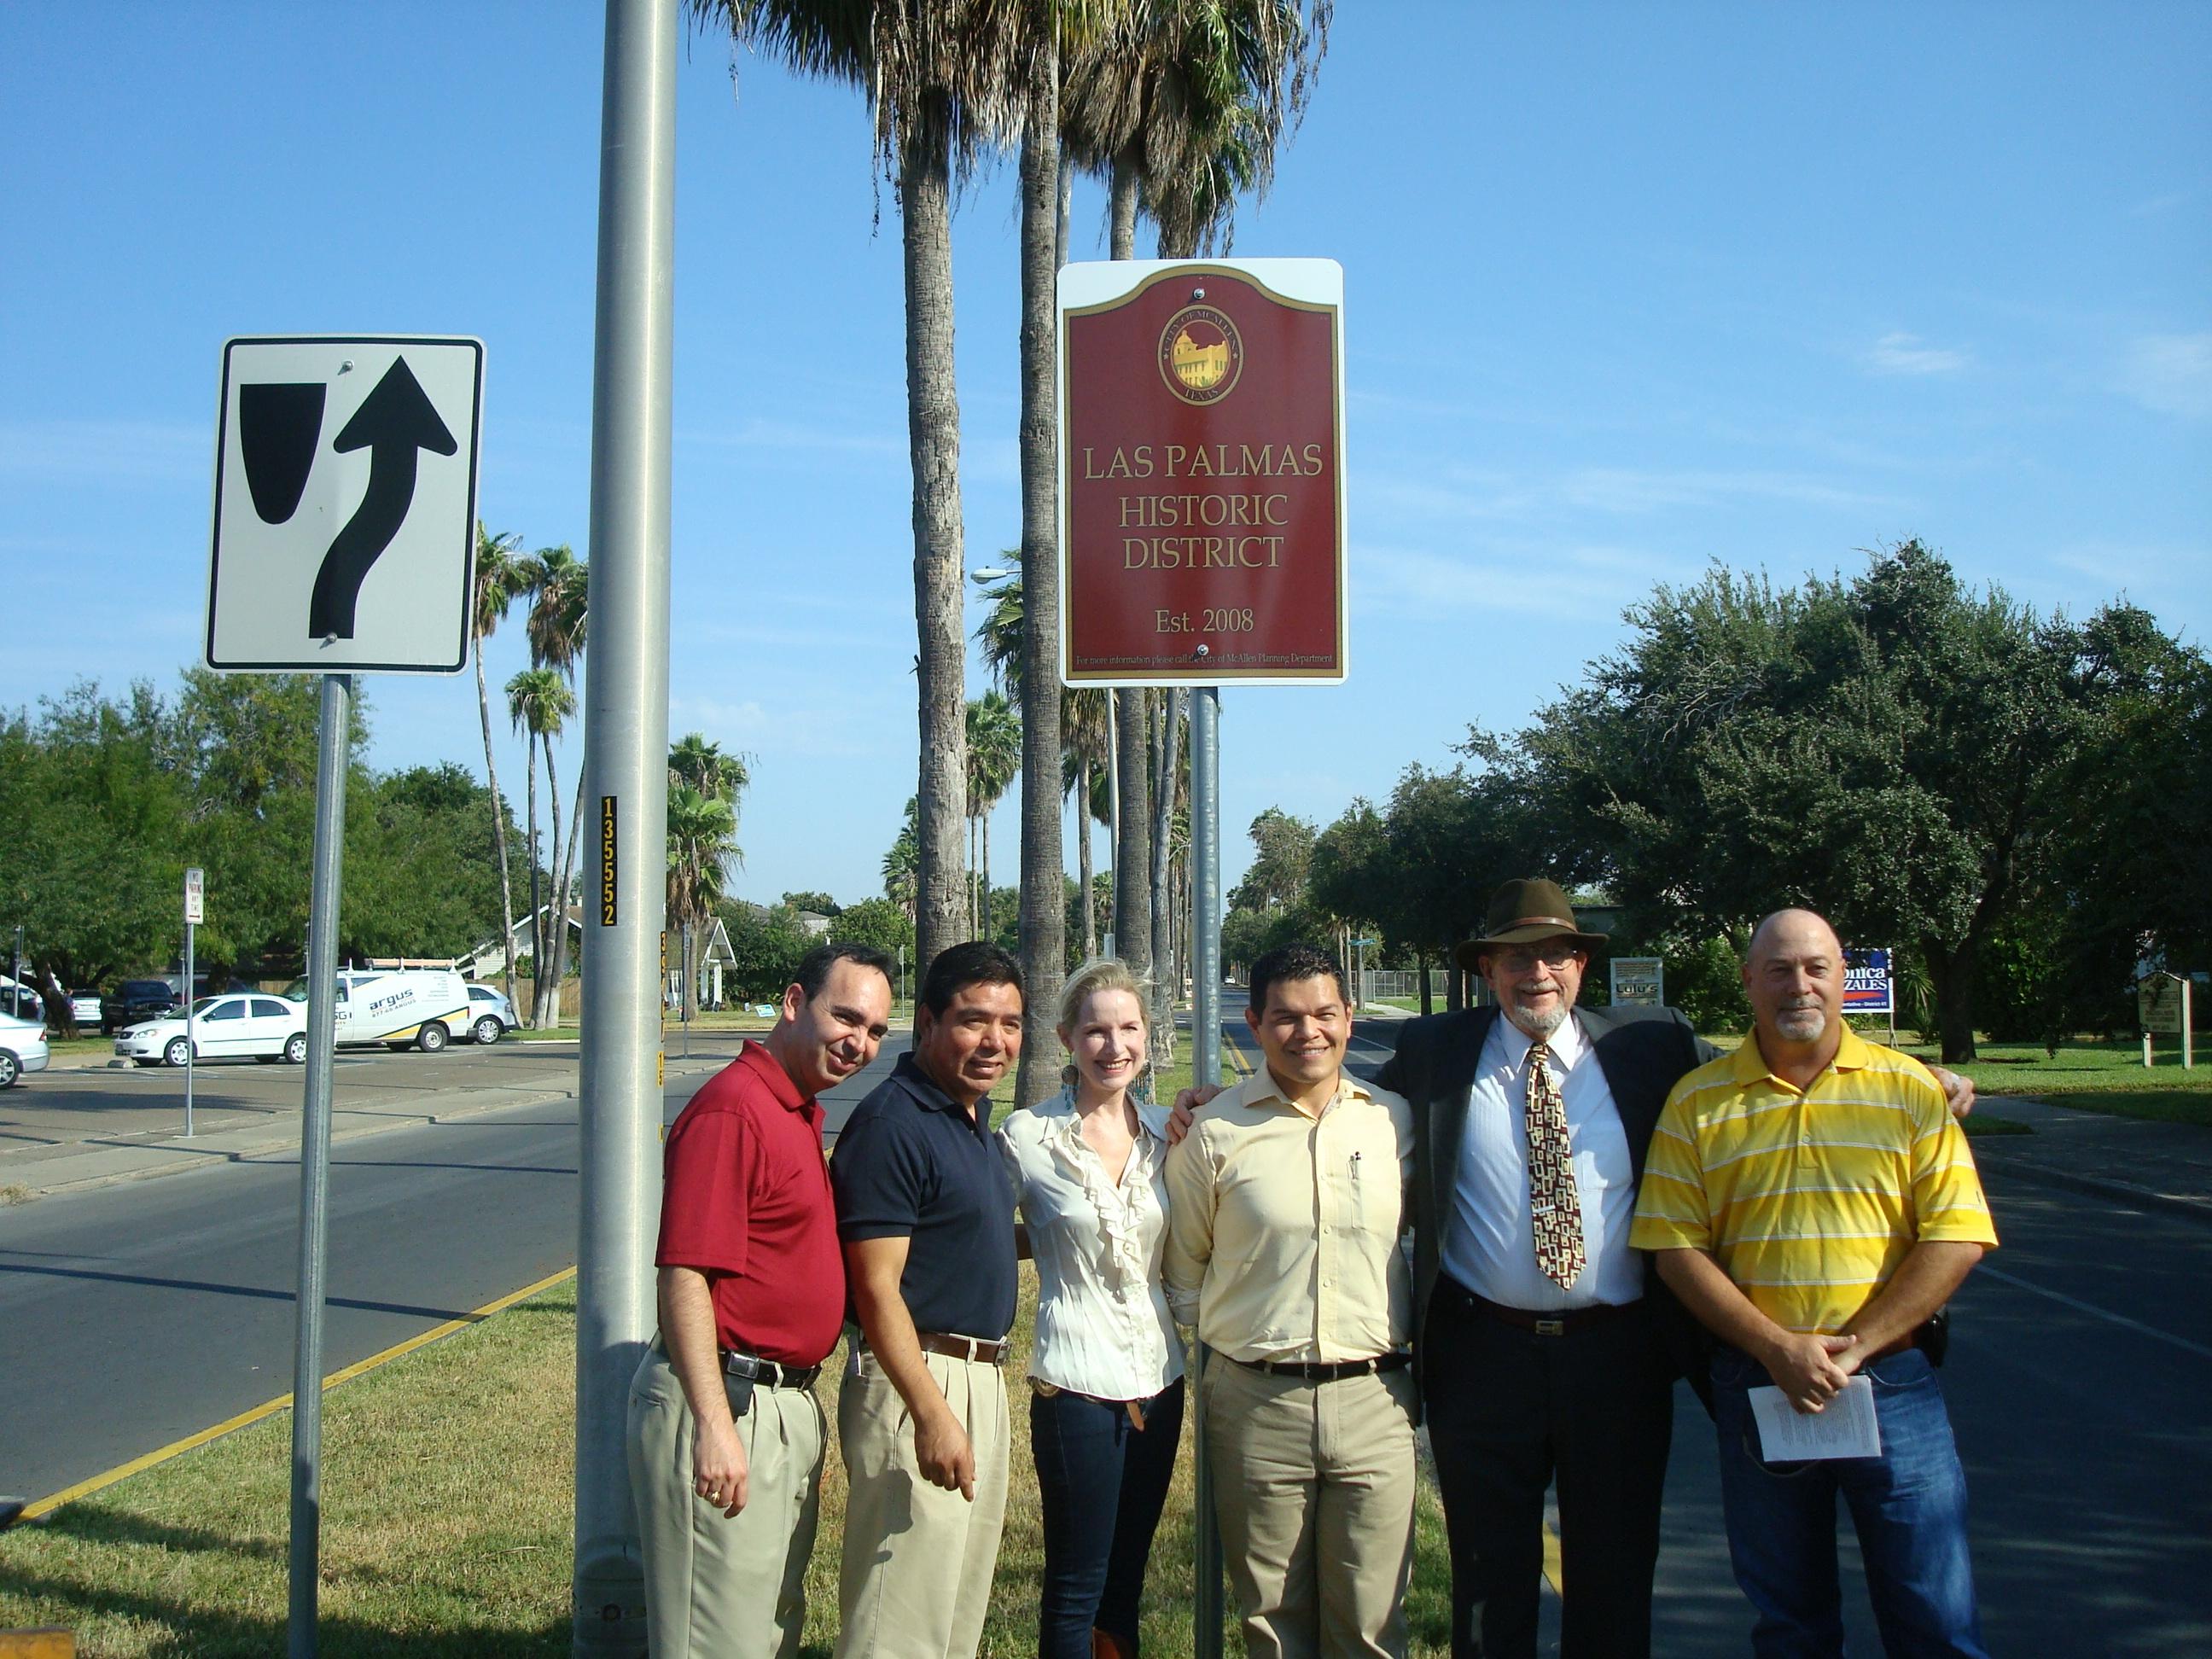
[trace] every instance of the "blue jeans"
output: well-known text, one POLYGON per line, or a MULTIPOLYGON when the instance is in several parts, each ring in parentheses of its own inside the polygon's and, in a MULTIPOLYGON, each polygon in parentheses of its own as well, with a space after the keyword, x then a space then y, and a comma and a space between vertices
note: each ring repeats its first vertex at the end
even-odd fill
POLYGON ((1872 1383, 1882 1449, 1877 1457, 1797 1463, 1764 1463, 1746 1390, 1771 1382, 1761 1364, 1723 1347, 1715 1353, 1712 1376, 1722 1486, 1732 1562, 1736 1578, 1758 1613, 1752 1648, 1759 1659, 1836 1659, 1844 1650, 1836 1539, 1836 1498, 1841 1492, 1857 1533, 1881 1639, 1890 1656, 1986 1656, 1978 1627, 1967 1540, 1966 1485, 1936 1374, 1923 1353, 1910 1349, 1861 1367, 1872 1383))
POLYGON ((1094 1626, 1120 1639, 1132 1655, 1137 1651, 1139 1605, 1148 1553, 1173 1475, 1183 1416, 1184 1383, 1180 1378, 1151 1401, 1139 1402, 1146 1428, 1138 1432, 1123 1405, 1066 1392, 1032 1397, 1030 1419, 1033 1456, 1040 1488, 1044 1549, 1038 1646, 1040 1659, 1091 1659, 1094 1626))

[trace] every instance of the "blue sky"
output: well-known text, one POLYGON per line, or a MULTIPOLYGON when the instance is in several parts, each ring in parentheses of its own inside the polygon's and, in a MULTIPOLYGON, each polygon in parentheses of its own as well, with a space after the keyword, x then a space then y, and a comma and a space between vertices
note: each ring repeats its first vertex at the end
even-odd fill
MULTIPOLYGON (((1340 689, 1232 690, 1224 696, 1225 843, 1231 879, 1245 860, 1242 825, 1271 804, 1326 823, 1357 794, 1382 798, 1409 761, 1443 766, 1469 722, 1511 729, 1620 638, 1622 607, 1717 560, 1784 579, 1859 568, 1861 550, 1919 536, 1973 581, 2079 614, 2123 592, 2201 645, 2212 607, 2212 9, 2191 4, 1784 7, 1348 3, 1272 197, 1239 211, 1237 253, 1334 257, 1346 267, 1352 678, 1340 689)), ((488 343, 480 514, 532 546, 586 539, 602 11, 592 4, 170 5, 1 8, 0 567, 6 573, 0 704, 28 704, 82 677, 173 685, 202 630, 218 351, 229 335, 289 331, 475 333, 488 343)), ((793 77, 687 28, 679 85, 672 734, 695 729, 752 757, 738 890, 868 896, 914 782, 913 633, 897 216, 856 94, 793 77)), ((1003 165, 972 182, 955 222, 968 563, 982 566, 1018 539, 1015 179, 1003 165)), ((371 680, 375 763, 483 763, 471 680, 371 680)), ((1085 180, 1075 197, 1074 257, 1103 257, 1103 195, 1085 180)), ((994 822, 994 869, 1012 879, 1017 826, 1011 799, 994 822)), ((489 644, 495 684, 525 664, 519 623, 489 644)), ((520 747, 507 743, 501 781, 520 791, 520 747)))

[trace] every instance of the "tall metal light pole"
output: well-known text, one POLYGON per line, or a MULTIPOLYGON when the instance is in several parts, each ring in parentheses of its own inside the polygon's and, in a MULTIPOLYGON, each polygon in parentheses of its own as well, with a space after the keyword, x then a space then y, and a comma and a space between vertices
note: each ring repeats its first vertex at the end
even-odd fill
MULTIPOLYGON (((1194 1084, 1204 1085, 1219 1081, 1221 1060, 1220 851, 1218 687, 1194 687, 1190 695, 1192 887, 1194 908, 1192 1051, 1194 1084)), ((1200 1402, 1197 1422, 1194 1651, 1200 1659, 1218 1659, 1221 1648, 1223 1554, 1212 1497, 1212 1477, 1205 1449, 1202 1386, 1191 1396, 1200 1402)), ((1194 1345, 1199 1382, 1212 1358, 1201 1342, 1194 1345)))
POLYGON ((590 521, 592 637, 586 672, 586 811, 595 814, 598 855, 584 929, 580 1049, 581 1198, 579 1249, 574 1653, 640 1656, 646 1651, 642 1571, 623 1445, 627 1391, 653 1325, 652 1251, 658 1216, 658 1140, 662 1112, 659 964, 665 909, 675 71, 678 8, 665 0, 608 0, 605 42, 590 521))

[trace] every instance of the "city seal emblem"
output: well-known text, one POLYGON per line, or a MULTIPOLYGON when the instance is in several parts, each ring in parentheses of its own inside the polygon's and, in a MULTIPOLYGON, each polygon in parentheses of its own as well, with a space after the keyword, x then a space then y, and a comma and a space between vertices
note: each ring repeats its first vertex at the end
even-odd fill
POLYGON ((1238 331, 1228 314, 1209 304, 1194 302, 1170 316, 1160 335, 1158 355, 1161 374, 1169 389, 1184 402, 1202 406, 1219 402, 1236 386, 1243 364, 1243 344, 1238 331))

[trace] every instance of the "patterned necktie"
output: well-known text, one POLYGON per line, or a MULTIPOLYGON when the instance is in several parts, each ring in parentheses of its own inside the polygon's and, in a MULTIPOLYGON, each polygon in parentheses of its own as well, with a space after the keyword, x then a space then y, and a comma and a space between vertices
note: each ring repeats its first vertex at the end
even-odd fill
POLYGON ((1547 1044, 1537 1043, 1529 1051, 1525 1119, 1528 1149, 1534 1242, 1538 1263, 1547 1275, 1564 1290, 1571 1286, 1587 1264, 1582 1213, 1571 1161, 1571 1146, 1562 1094, 1549 1069, 1547 1044))

